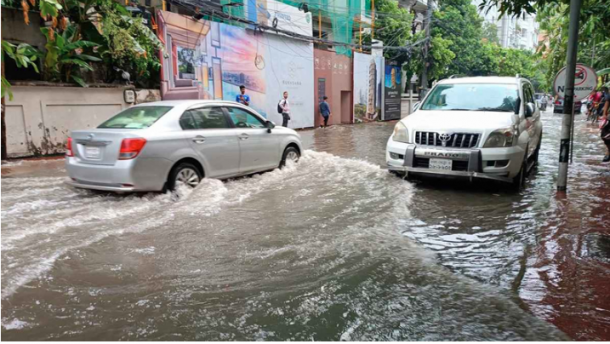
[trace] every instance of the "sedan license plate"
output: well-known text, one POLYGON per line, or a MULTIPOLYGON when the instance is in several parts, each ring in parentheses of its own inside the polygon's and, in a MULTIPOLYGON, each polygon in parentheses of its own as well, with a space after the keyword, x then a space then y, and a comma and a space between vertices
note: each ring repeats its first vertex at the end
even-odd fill
POLYGON ((101 154, 101 151, 99 147, 87 147, 86 145, 85 150, 85 157, 88 159, 99 159, 101 154))
POLYGON ((452 160, 446 159, 430 159, 429 162, 429 167, 430 169, 447 171, 451 171, 452 169, 452 160))

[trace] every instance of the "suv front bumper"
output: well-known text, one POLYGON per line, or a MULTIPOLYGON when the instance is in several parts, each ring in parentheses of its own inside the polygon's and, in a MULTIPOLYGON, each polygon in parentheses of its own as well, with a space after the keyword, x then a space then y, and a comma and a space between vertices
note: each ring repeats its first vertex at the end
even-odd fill
POLYGON ((391 171, 433 175, 466 178, 471 180, 475 178, 495 180, 505 182, 512 182, 514 176, 518 174, 523 160, 524 150, 517 146, 504 148, 466 149, 456 149, 434 146, 426 146, 396 142, 390 139, 386 153, 387 168, 391 171), (452 170, 439 170, 428 168, 429 159, 452 159, 452 170), (506 161, 506 165, 499 167, 495 166, 495 161, 506 161))

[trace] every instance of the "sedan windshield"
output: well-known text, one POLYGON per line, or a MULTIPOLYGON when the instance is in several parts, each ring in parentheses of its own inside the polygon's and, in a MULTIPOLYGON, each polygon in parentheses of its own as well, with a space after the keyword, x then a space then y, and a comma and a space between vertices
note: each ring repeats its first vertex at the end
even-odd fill
POLYGON ((143 129, 148 128, 172 108, 171 106, 142 106, 140 107, 132 107, 125 110, 116 115, 100 125, 98 128, 105 129, 143 129))
POLYGON ((462 111, 483 111, 514 112, 517 105, 518 93, 518 89, 516 85, 501 84, 448 84, 438 85, 426 99, 420 110, 462 111))

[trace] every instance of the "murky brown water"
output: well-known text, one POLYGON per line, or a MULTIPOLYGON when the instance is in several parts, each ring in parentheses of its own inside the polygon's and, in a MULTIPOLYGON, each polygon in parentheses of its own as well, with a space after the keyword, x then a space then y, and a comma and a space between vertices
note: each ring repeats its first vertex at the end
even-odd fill
POLYGON ((494 185, 455 185, 433 181, 407 183, 379 168, 383 164, 385 144, 394 124, 389 123, 338 127, 302 132, 304 142, 310 149, 299 164, 283 170, 226 182, 208 180, 175 203, 168 195, 124 196, 102 195, 67 188, 61 183, 63 171, 52 161, 45 170, 45 176, 28 174, 2 180, 2 339, 163 340, 550 340, 571 338, 607 340, 610 306, 607 289, 609 278, 607 228, 608 191, 600 192, 610 178, 606 166, 597 163, 603 153, 594 130, 578 122, 575 162, 571 170, 573 183, 568 200, 556 199, 554 190, 560 117, 546 114, 541 166, 522 194, 512 194, 494 185))

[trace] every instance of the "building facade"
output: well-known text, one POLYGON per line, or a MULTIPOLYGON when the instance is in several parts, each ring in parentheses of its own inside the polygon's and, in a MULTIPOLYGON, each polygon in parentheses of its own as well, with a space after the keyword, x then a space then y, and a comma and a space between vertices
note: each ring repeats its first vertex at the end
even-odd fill
MULTIPOLYGON (((534 15, 526 15, 523 17, 512 17, 508 15, 500 17, 500 12, 496 6, 492 6, 479 11, 480 16, 484 19, 484 22, 496 25, 499 42, 502 47, 509 48, 523 49, 531 51, 535 51, 538 45, 539 26, 534 15)), ((474 0, 473 4, 478 7, 482 1, 474 0)))

